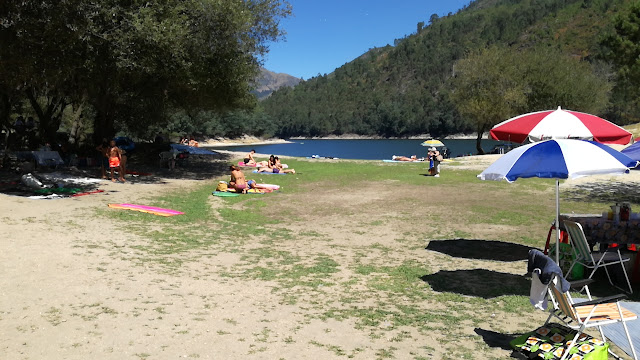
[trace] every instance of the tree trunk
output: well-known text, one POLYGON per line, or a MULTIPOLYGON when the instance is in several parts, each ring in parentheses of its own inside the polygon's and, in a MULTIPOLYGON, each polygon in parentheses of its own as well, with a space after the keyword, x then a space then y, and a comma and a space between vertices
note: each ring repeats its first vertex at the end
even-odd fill
POLYGON ((2 94, 0 98, 0 129, 5 128, 6 132, 5 138, 3 142, 5 151, 8 147, 8 141, 10 124, 11 102, 7 94, 2 94))
POLYGON ((111 139, 115 134, 113 115, 113 113, 115 106, 112 96, 109 95, 108 91, 104 86, 99 90, 99 94, 95 101, 94 106, 96 113, 94 120, 93 137, 94 144, 100 144, 103 139, 111 139))
POLYGON ((56 142, 56 134, 60 126, 62 117, 62 113, 67 104, 63 98, 54 97, 48 98, 47 96, 47 101, 46 108, 43 108, 38 101, 34 89, 28 89, 25 91, 29 101, 39 120, 39 125, 40 137, 42 141, 47 142, 53 146, 56 142))
POLYGON ((481 145, 482 137, 484 132, 484 128, 483 126, 479 126, 478 128, 476 142, 476 150, 478 151, 478 155, 484 155, 485 153, 481 145))

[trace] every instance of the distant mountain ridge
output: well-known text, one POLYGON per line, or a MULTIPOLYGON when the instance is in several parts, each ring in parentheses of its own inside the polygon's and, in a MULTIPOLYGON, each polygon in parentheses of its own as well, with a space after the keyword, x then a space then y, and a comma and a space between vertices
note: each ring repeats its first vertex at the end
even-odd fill
POLYGON ((474 0, 455 13, 440 17, 433 15, 426 21, 419 22, 414 32, 386 46, 372 49, 330 73, 307 79, 294 88, 282 87, 260 105, 274 123, 279 137, 303 136, 307 137, 349 134, 392 137, 408 137, 420 134, 442 137, 452 134, 474 132, 475 128, 458 113, 450 95, 454 90, 451 85, 455 72, 455 63, 474 51, 494 45, 518 50, 544 46, 558 49, 567 55, 590 61, 601 67, 608 64, 596 64, 595 60, 601 52, 600 38, 613 30, 613 19, 627 10, 633 0, 474 0))
POLYGON ((270 96, 275 91, 283 87, 294 87, 303 80, 301 79, 285 73, 276 73, 261 67, 261 73, 259 77, 256 81, 256 89, 252 92, 257 95, 258 100, 263 100, 270 96))

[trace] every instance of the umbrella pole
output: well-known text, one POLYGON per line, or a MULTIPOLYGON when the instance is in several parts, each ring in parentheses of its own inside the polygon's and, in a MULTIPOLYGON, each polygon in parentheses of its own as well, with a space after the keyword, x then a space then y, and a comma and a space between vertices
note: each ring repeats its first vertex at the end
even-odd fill
POLYGON ((560 233, 559 212, 559 179, 556 179, 556 217, 555 221, 556 243, 555 256, 556 262, 559 266, 559 257, 560 237, 560 233))

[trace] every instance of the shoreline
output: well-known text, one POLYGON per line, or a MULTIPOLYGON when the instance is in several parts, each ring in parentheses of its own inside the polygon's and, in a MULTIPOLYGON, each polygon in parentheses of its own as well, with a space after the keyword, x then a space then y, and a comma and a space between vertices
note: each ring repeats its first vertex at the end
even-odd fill
MULTIPOLYGON (((294 143, 290 140, 421 140, 436 139, 427 134, 405 137, 393 137, 371 136, 352 134, 336 135, 318 137, 292 137, 288 139, 274 138, 267 139, 250 136, 244 136, 240 138, 233 139, 221 138, 210 139, 200 143, 200 147, 212 148, 217 147, 230 147, 239 146, 262 145, 279 144, 294 143)), ((437 138, 443 140, 476 140, 476 134, 469 135, 465 134, 455 134, 437 138)), ((487 136, 483 136, 484 140, 487 136)))

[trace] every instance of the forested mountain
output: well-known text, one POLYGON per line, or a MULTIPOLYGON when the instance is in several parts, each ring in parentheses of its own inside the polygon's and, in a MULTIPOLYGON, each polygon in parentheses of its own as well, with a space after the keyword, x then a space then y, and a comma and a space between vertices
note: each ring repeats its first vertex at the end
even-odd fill
POLYGON ((256 81, 255 90, 252 91, 260 101, 268 97, 275 91, 283 87, 293 87, 299 83, 302 79, 283 73, 276 73, 261 67, 260 70, 260 75, 256 81))
MULTIPOLYGON (((491 46, 507 47, 515 52, 541 46, 557 49, 568 56, 591 62, 595 72, 606 74, 614 71, 607 63, 599 60, 604 35, 613 32, 613 17, 627 10, 633 2, 626 0, 477 0, 455 14, 439 18, 436 14, 429 17, 427 25, 418 22, 415 33, 394 41, 394 45, 372 49, 358 58, 327 74, 303 81, 294 88, 281 88, 260 104, 262 109, 275 123, 278 136, 322 136, 332 134, 354 133, 366 135, 405 136, 428 133, 434 136, 475 131, 470 122, 459 114, 450 95, 453 90, 451 79, 456 75, 455 63, 473 51, 491 46)), ((633 120, 636 109, 627 110, 622 115, 614 100, 604 112, 619 123, 633 120)))

